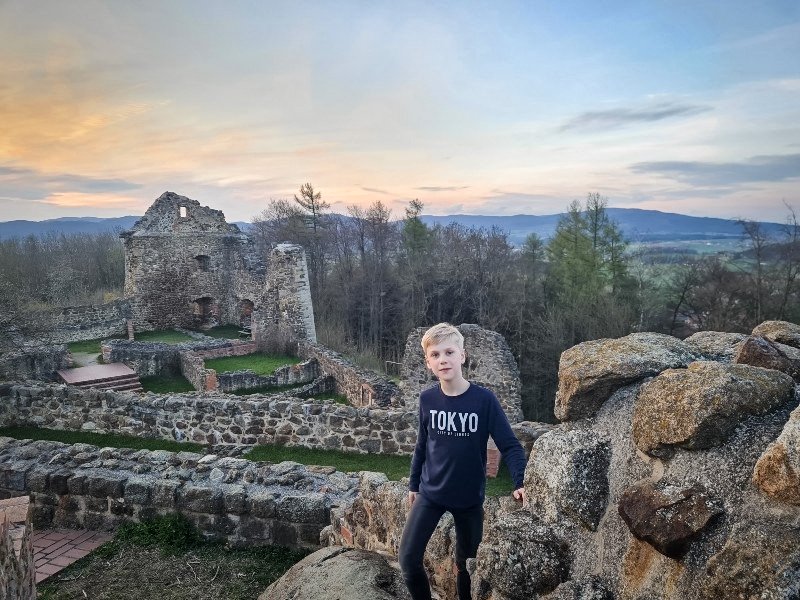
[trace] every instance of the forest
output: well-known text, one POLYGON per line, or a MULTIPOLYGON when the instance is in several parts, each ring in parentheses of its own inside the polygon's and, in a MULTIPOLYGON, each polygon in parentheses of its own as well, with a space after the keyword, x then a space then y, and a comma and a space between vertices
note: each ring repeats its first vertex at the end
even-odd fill
MULTIPOLYGON (((636 331, 656 331, 684 337, 701 330, 747 332, 766 319, 800 322, 800 224, 793 209, 787 205, 787 221, 779 237, 768 237, 756 221, 741 221, 742 243, 740 251, 703 254, 630 243, 606 213, 607 199, 594 192, 568 206, 550 240, 530 235, 520 248, 510 244, 507 233, 496 228, 467 228, 456 224, 428 226, 421 219, 424 203, 413 199, 398 218, 379 200, 367 208, 350 206, 345 214, 333 214, 321 193, 306 183, 292 199, 273 199, 253 220, 252 232, 260 251, 267 253, 274 243, 287 241, 301 244, 306 250, 319 341, 367 367, 394 375, 411 328, 447 321, 455 324, 475 323, 504 335, 517 361, 523 385, 523 410, 527 420, 551 421, 560 352, 584 340, 623 336, 636 331)), ((18 323, 24 316, 53 307, 105 302, 121 296, 124 279, 124 260, 120 238, 111 233, 1 240, 0 245, 0 300, 8 309, 0 318, 2 329, 18 323)))

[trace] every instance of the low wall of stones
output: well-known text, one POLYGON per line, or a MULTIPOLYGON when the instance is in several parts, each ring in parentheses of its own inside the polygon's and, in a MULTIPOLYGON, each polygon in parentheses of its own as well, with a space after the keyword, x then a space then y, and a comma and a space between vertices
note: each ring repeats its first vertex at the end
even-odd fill
POLYGON ((47 333, 48 339, 52 343, 64 343, 83 340, 96 339, 126 334, 126 320, 130 318, 131 313, 130 302, 124 298, 101 305, 89 305, 64 308, 52 314, 51 321, 51 327, 47 333))
POLYGON ((66 345, 57 345, 0 354, 0 376, 10 380, 22 380, 55 381, 57 377, 57 371, 71 366, 71 361, 68 355, 68 351, 66 345))
POLYGON ((31 539, 32 528, 29 497, 22 496, 0 500, 0 597, 4 600, 36 600, 36 579, 34 555, 31 539))
POLYGON ((319 362, 313 358, 301 363, 279 367, 272 375, 262 376, 248 370, 217 374, 216 378, 219 391, 228 392, 268 387, 273 387, 302 384, 311 382, 320 376, 319 362))
POLYGON ((417 430, 416 415, 404 412, 344 406, 330 401, 312 401, 281 395, 252 395, 242 399, 221 394, 197 393, 162 395, 84 389, 54 384, 33 385, 6 383, 0 385, 0 425, 32 425, 56 429, 81 430, 218 444, 271 444, 342 450, 351 452, 408 455, 413 453, 417 430))
POLYGON ((207 338, 207 339, 179 344, 172 344, 123 340, 108 340, 101 345, 104 362, 122 362, 132 368, 140 377, 162 375, 176 375, 181 373, 181 352, 218 351, 220 356, 228 356, 240 351, 240 346, 250 349, 243 354, 251 353, 255 347, 252 343, 233 340, 207 338))
POLYGON ((113 530, 124 521, 136 521, 179 512, 191 520, 206 537, 221 539, 232 545, 278 544, 293 547, 319 548, 321 530, 330 523, 330 512, 333 507, 351 500, 357 488, 358 475, 338 472, 332 467, 305 466, 289 461, 272 465, 235 458, 222 458, 194 453, 101 448, 85 444, 66 445, 61 443, 0 438, 0 497, 30 494, 33 505, 33 523, 36 528, 56 527, 113 530))
POLYGON ((179 359, 180 373, 191 383, 195 390, 202 391, 212 389, 216 389, 217 385, 216 373, 214 370, 205 368, 204 361, 201 355, 192 351, 179 352, 179 359))
POLYGON ((370 371, 363 369, 352 363, 337 353, 319 344, 307 341, 301 339, 298 350, 300 356, 307 359, 316 358, 323 372, 334 377, 337 385, 337 392, 346 396, 349 402, 355 406, 363 406, 398 407, 402 406, 399 399, 400 393, 399 388, 390 380, 370 371))

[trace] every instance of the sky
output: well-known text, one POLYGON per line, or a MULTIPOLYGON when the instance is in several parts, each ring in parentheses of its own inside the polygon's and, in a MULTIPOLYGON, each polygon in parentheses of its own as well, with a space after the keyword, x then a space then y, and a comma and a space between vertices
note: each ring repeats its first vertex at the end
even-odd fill
POLYGON ((141 215, 167 189, 223 211, 229 221, 249 221, 273 199, 291 199, 303 183, 312 183, 335 213, 381 201, 400 219, 412 198, 423 202, 425 214, 554 214, 593 191, 607 197, 610 207, 653 209, 699 216, 784 221, 791 206, 800 214, 800 6, 797 0, 550 1, 327 1, 25 0, 0 0, 0 220, 141 215))

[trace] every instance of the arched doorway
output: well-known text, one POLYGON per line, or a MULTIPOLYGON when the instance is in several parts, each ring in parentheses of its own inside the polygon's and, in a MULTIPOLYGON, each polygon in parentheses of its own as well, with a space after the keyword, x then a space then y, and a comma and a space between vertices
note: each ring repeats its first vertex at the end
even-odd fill
POLYGON ((202 297, 193 301, 192 306, 194 326, 197 328, 209 328, 218 324, 218 307, 212 297, 202 297))

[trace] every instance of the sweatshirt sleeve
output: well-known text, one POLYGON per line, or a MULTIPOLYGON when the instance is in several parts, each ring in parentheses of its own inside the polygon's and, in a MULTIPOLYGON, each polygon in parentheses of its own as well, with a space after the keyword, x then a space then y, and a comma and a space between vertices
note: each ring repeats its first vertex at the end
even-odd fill
POLYGON ((424 421, 422 405, 422 400, 420 397, 419 406, 419 425, 417 439, 415 448, 411 464, 411 469, 409 485, 409 491, 418 492, 423 464, 425 460, 427 437, 427 427, 424 421))
POLYGON ((490 428, 490 434, 501 454, 503 459, 508 467, 516 490, 523 487, 524 474, 527 461, 524 450, 513 431, 505 414, 497 398, 492 394, 491 415, 489 420, 490 428))

